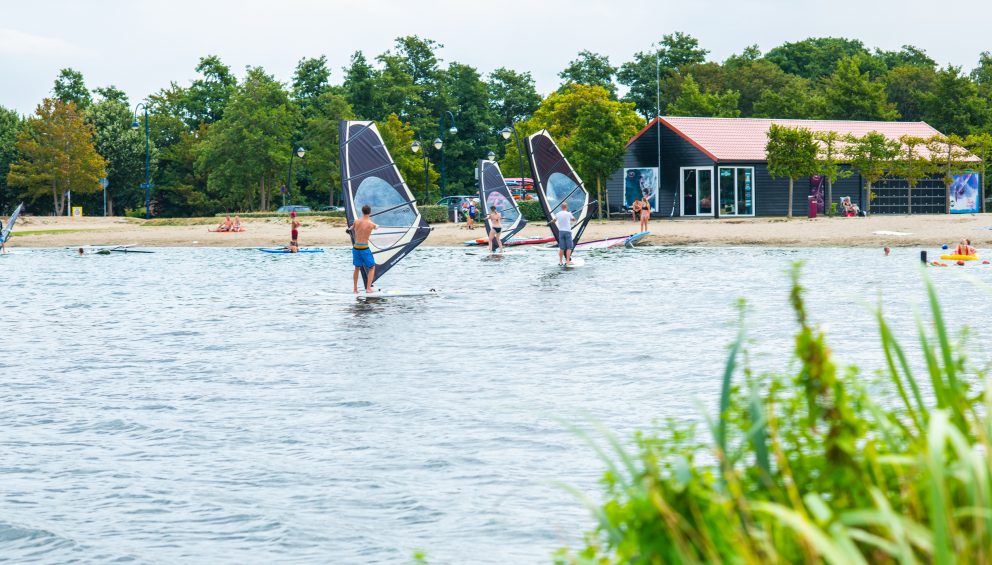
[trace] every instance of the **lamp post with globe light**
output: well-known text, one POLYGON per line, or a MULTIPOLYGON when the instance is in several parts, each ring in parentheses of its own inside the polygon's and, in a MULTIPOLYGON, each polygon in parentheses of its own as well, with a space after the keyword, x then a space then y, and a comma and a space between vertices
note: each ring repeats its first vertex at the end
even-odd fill
POLYGON ((519 162, 520 188, 525 189, 524 175, 523 152, 521 143, 515 127, 515 123, 511 122, 511 125, 500 130, 500 134, 503 139, 508 141, 512 135, 515 141, 517 147, 519 162))
POLYGON ((130 126, 134 129, 139 128, 138 115, 138 108, 143 109, 145 144, 145 171, 144 182, 139 186, 146 191, 145 205, 146 211, 145 218, 150 220, 150 196, 153 186, 150 180, 150 156, 149 135, 148 106, 144 103, 137 104, 133 113, 133 120, 130 126))
POLYGON ((449 111, 444 111, 441 115, 439 125, 440 136, 434 143, 436 148, 440 150, 441 178, 440 188, 442 199, 445 195, 445 158, 443 149, 445 134, 446 131, 452 135, 454 135, 458 132, 453 114, 449 111), (450 120, 451 126, 446 130, 444 129, 446 115, 450 120))
POLYGON ((290 190, 292 179, 293 161, 294 157, 298 157, 302 160, 304 158, 306 150, 300 146, 295 149, 291 154, 286 184, 283 191, 282 198, 284 207, 286 204, 286 194, 290 190))
MULTIPOLYGON (((417 139, 411 143, 411 151, 415 154, 419 153, 423 148, 422 157, 424 166, 425 182, 425 191, 424 204, 429 206, 430 202, 429 189, 429 163, 427 154, 427 150, 420 141, 417 139)), ((443 142, 439 137, 432 142, 436 150, 441 150, 443 147, 443 142)))

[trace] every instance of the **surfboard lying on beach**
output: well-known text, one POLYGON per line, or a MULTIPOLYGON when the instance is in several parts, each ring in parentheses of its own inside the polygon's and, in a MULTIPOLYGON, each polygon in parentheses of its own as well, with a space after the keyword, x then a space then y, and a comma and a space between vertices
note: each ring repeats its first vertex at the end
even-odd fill
MULTIPOLYGON (((556 241, 553 237, 515 237, 504 241, 504 247, 509 246, 530 245, 548 243, 556 241)), ((469 246, 488 245, 488 238, 480 238, 478 239, 470 240, 463 242, 464 245, 469 246)))

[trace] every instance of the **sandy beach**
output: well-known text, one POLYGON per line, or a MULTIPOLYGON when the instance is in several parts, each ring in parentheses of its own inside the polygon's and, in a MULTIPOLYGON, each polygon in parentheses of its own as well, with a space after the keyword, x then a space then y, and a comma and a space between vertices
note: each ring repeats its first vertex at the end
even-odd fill
MULTIPOLYGON (((889 246, 896 247, 952 245, 966 236, 980 249, 992 246, 992 230, 979 229, 992 226, 992 214, 963 215, 875 216, 868 218, 794 218, 749 218, 708 220, 690 219, 657 219, 650 222, 651 235, 642 241, 644 245, 668 246, 689 245, 714 246, 845 246, 864 247, 889 246)), ((82 245, 133 244, 140 246, 238 247, 281 246, 289 241, 289 226, 285 218, 254 218, 242 220, 248 231, 240 233, 212 233, 207 230, 217 225, 217 218, 183 218, 146 221, 132 218, 69 217, 29 217, 20 218, 8 247, 62 247, 82 245)), ((341 218, 304 217, 300 237, 302 246, 325 246, 346 245, 350 243, 341 218)), ((438 224, 424 245, 433 246, 459 246, 466 240, 483 237, 483 229, 467 230, 464 225, 438 224)), ((603 221, 591 222, 582 240, 626 235, 638 231, 638 226, 630 221, 603 221)), ((546 236, 551 232, 545 227, 534 223, 523 230, 521 236, 546 236)))

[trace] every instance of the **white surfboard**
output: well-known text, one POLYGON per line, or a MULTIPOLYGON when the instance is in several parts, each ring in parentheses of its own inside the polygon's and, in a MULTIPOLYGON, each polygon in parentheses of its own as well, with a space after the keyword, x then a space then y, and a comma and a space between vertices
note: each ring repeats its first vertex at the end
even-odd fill
POLYGON ((363 291, 354 296, 359 300, 371 300, 395 298, 410 297, 437 296, 441 293, 433 289, 422 290, 418 289, 391 289, 389 290, 378 290, 372 293, 367 293, 363 291))
POLYGON ((502 253, 497 252, 495 253, 491 253, 487 251, 473 251, 465 252, 470 255, 481 256, 490 256, 497 257, 503 255, 509 256, 510 255, 523 255, 527 253, 522 250, 507 250, 502 253))
POLYGON ((576 268, 585 266, 585 260, 580 257, 575 257, 573 256, 571 264, 560 265, 556 262, 559 266, 563 266, 567 268, 576 268))

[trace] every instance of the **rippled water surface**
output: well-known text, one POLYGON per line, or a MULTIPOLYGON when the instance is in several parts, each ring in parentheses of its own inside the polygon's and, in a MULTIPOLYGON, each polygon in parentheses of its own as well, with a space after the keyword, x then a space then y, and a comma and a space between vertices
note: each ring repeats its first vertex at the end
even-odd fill
MULTIPOLYGON (((915 250, 897 250, 886 259, 876 250, 800 249, 641 249, 588 254, 586 267, 563 272, 553 265, 554 255, 532 249, 494 262, 458 249, 418 249, 381 281, 386 288, 441 288, 441 296, 359 303, 344 293, 350 290, 350 253, 342 248, 298 257, 238 249, 163 249, 153 254, 76 257, 61 250, 23 251, 0 259, 4 333, 0 347, 0 560, 237 563, 277 562, 407 562, 417 548, 439 563, 490 562, 540 563, 556 548, 575 543, 592 522, 582 505, 555 483, 569 483, 595 495, 603 466, 567 424, 597 419, 623 437, 659 418, 698 418, 698 403, 713 405, 727 345, 736 331, 736 299, 748 298, 752 359, 758 367, 781 368, 794 328, 787 301, 789 262, 806 259, 805 281, 815 319, 827 326, 837 355, 870 368, 880 364, 868 307, 882 291, 888 315, 912 352, 913 310, 924 298, 915 250)), ((985 294, 960 276, 964 271, 990 283, 992 268, 974 265, 932 271, 953 325, 969 324, 980 337, 992 310, 985 294)))

